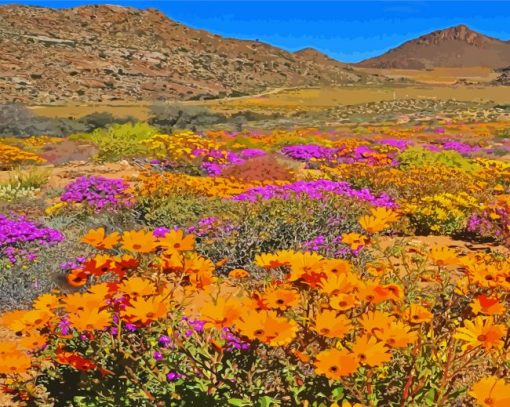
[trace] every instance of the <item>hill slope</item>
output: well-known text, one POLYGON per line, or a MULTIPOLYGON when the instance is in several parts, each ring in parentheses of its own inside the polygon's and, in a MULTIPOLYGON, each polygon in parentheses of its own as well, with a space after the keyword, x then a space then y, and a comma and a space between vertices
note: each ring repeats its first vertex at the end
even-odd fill
POLYGON ((0 6, 0 101, 15 101, 37 103, 51 103, 69 101, 84 101, 182 99, 196 97, 258 92, 267 87, 299 86, 326 83, 348 83, 362 81, 370 77, 332 59, 312 60, 257 41, 229 39, 174 22, 155 9, 141 10, 116 6, 87 6, 65 9, 54 9, 20 6, 0 6))
POLYGON ((436 31, 405 43, 398 47, 391 50, 380 56, 365 60, 356 65, 361 67, 380 68, 413 69, 422 69, 438 67, 489 67, 495 69, 510 65, 510 43, 478 33, 463 25, 436 31))

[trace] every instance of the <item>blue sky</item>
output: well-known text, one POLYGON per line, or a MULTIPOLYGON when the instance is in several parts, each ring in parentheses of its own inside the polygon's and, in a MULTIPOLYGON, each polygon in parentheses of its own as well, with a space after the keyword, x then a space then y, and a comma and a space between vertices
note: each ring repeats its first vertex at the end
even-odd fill
POLYGON ((0 3, 16 3, 54 7, 69 7, 86 4, 116 4, 141 8, 154 7, 160 9, 171 18, 195 28, 201 28, 225 36, 246 39, 257 39, 293 51, 306 47, 314 47, 341 61, 353 62, 383 53, 407 40, 434 30, 463 23, 480 32, 506 40, 510 40, 510 1, 283 1, 238 1, 188 0, 157 1, 117 0, 100 1, 60 0, 0 0, 0 3))

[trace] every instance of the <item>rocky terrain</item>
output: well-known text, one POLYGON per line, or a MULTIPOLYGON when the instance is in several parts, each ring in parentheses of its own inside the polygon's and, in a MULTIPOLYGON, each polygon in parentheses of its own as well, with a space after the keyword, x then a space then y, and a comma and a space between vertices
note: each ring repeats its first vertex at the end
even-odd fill
POLYGON ((238 95, 260 92, 269 87, 285 87, 331 83, 335 84, 372 81, 377 79, 310 49, 301 52, 293 53, 256 41, 229 39, 174 22, 155 9, 138 9, 104 5, 60 9, 20 6, 0 6, 0 102, 17 102, 37 104, 76 102, 89 102, 188 99, 238 95))
POLYGON ((499 74, 498 78, 493 81, 493 84, 497 85, 510 86, 510 66, 507 67, 499 70, 498 71, 499 74))
POLYGON ((464 25, 460 25, 450 28, 436 31, 405 43, 398 47, 391 50, 380 56, 362 61, 357 66, 373 68, 400 69, 426 69, 438 67, 489 67, 495 69, 510 66, 510 42, 486 36, 475 31, 464 25))

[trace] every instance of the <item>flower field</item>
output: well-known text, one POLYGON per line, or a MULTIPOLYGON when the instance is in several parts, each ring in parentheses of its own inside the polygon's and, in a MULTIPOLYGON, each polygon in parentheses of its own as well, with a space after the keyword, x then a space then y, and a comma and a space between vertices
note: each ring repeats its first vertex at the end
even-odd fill
POLYGON ((361 125, 319 129, 181 132, 162 134, 145 123, 125 124, 69 137, 66 142, 89 143, 96 147, 87 162, 52 165, 44 154, 46 146, 61 143, 62 139, 46 137, 0 139, 0 404, 30 406, 398 406, 510 406, 510 248, 510 123, 503 121, 460 123, 361 125))

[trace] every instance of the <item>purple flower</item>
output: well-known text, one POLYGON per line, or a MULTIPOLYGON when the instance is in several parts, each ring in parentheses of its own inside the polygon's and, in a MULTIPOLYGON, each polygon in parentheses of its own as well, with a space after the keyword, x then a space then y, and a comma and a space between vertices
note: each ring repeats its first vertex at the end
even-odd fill
POLYGON ((321 159, 331 161, 336 159, 341 149, 337 148, 324 147, 319 145, 309 144, 305 144, 303 145, 296 145, 283 147, 281 150, 282 154, 294 159, 304 161, 308 161, 312 159, 321 159))
POLYGON ((163 360, 163 356, 161 352, 157 351, 156 350, 153 354, 153 358, 157 361, 161 361, 163 360))
POLYGON ((286 199, 290 199, 294 197, 305 197, 319 200, 325 197, 328 193, 338 195, 355 198, 369 203, 375 206, 383 206, 389 208, 397 208, 396 204, 387 194, 383 193, 378 196, 372 194, 370 190, 366 188, 359 190, 353 189, 348 182, 342 181, 338 182, 329 180, 322 179, 311 181, 298 181, 290 184, 282 185, 269 185, 253 188, 229 199, 241 201, 249 201, 254 202, 259 199, 266 200, 275 198, 286 199))
POLYGON ((158 238, 163 237, 168 233, 170 232, 170 229, 167 228, 162 226, 163 227, 156 227, 153 232, 153 236, 158 238))
POLYGON ((25 256, 29 261, 33 261, 37 257, 37 252, 41 247, 54 245, 64 240, 64 236, 60 231, 37 224, 24 217, 14 217, 8 218, 7 216, 0 214, 0 254, 6 257, 12 264, 17 262, 16 256, 25 256))
POLYGON ((70 333, 71 329, 69 319, 68 321, 67 317, 62 317, 62 318, 57 325, 58 328, 63 335, 67 335, 70 333))
POLYGON ((113 208, 129 206, 134 195, 128 192, 129 185, 124 179, 112 179, 94 176, 84 176, 76 179, 65 186, 64 191, 60 198, 62 202, 83 203, 97 210, 108 208, 113 208))
POLYGON ((267 155, 267 154, 264 150, 253 148, 246 148, 248 149, 241 150, 239 154, 243 159, 247 159, 259 157, 267 155))
POLYGON ((170 337, 165 335, 161 335, 158 341, 158 342, 161 346, 166 347, 168 347, 172 342, 170 337))
POLYGON ((179 373, 175 372, 169 372, 166 376, 167 380, 170 381, 175 381, 180 379, 184 377, 184 376, 179 373))

